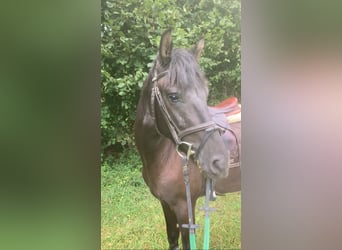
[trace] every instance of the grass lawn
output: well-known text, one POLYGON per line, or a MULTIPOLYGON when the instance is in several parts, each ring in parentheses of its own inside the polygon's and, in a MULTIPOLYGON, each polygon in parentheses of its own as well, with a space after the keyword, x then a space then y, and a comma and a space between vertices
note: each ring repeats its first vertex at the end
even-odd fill
MULTIPOLYGON (((132 152, 123 155, 121 158, 114 161, 110 164, 103 164, 101 171, 101 249, 167 249, 168 245, 163 214, 159 201, 152 196, 142 178, 141 173, 141 163, 136 153, 132 152)), ((210 249, 241 249, 240 231, 241 227, 241 215, 240 211, 241 205, 241 199, 240 192, 218 197, 216 201, 211 202, 211 206, 218 209, 210 215, 211 224, 210 237, 210 249)), ((196 243, 198 249, 201 249, 203 242, 203 211, 197 209, 204 205, 204 196, 198 200, 196 214, 196 223, 201 225, 201 228, 196 230, 196 243)))

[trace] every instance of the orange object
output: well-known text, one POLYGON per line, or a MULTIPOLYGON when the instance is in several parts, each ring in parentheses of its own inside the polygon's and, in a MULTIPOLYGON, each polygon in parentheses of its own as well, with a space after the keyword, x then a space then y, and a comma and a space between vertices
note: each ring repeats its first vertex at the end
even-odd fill
POLYGON ((237 105, 238 103, 238 99, 235 97, 229 97, 227 98, 218 104, 213 107, 218 108, 220 108, 233 107, 237 105))
POLYGON ((218 104, 214 106, 213 107, 213 108, 218 109, 231 109, 230 111, 225 113, 225 114, 227 117, 232 115, 237 114, 241 112, 241 107, 238 102, 238 99, 235 97, 229 97, 227 98, 218 104))

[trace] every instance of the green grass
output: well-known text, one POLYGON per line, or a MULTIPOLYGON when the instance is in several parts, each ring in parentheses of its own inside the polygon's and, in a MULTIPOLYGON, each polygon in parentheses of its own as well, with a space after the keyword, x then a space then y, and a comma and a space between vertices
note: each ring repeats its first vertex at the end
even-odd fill
MULTIPOLYGON (((168 245, 163 214, 161 206, 158 200, 153 197, 143 180, 141 174, 141 165, 140 160, 135 152, 125 153, 120 159, 114 161, 110 164, 103 164, 101 172, 101 247, 103 250, 108 249, 167 249, 168 245)), ((241 201, 240 192, 218 197, 216 201, 211 202, 211 206, 218 209, 210 215, 211 224, 210 237, 210 249, 241 249, 240 225, 241 219, 240 207, 241 201)), ((201 249, 203 242, 203 211, 197 209, 204 205, 204 196, 198 200, 196 214, 196 223, 201 225, 201 228, 196 231, 196 238, 197 248, 201 249)))

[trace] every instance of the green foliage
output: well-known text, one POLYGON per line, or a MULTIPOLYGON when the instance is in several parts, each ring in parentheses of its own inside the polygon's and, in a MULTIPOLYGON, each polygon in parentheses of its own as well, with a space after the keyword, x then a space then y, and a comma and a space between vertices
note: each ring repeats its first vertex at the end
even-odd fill
POLYGON ((102 79, 101 88, 102 92, 101 99, 101 126, 102 148, 117 144, 124 146, 129 146, 133 144, 132 130, 139 93, 157 51, 161 34, 166 28, 173 27, 174 47, 191 47, 199 38, 203 37, 206 43, 201 61, 201 65, 209 80, 211 92, 208 103, 214 104, 230 95, 240 96, 240 0, 202 0, 198 1, 192 0, 187 1, 173 0, 101 0, 102 11, 101 22, 101 75, 102 79))

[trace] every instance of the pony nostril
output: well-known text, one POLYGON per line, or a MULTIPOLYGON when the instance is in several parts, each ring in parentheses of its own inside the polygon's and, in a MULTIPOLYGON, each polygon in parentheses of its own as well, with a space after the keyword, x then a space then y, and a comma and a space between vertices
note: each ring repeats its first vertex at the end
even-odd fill
POLYGON ((222 169, 223 167, 224 159, 221 157, 216 157, 213 159, 213 163, 212 163, 215 168, 222 169))
POLYGON ((220 175, 225 176, 227 176, 228 172, 228 164, 224 157, 215 157, 212 162, 213 169, 214 171, 212 172, 215 172, 220 175))
POLYGON ((224 169, 223 168, 222 160, 220 159, 215 159, 213 162, 213 167, 217 169, 218 170, 224 169))

